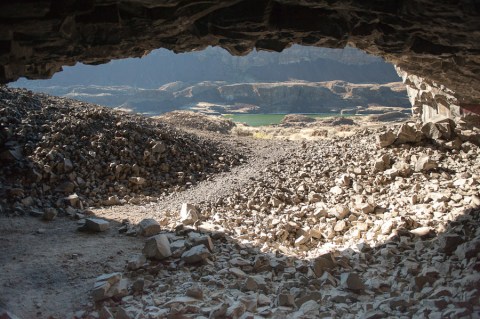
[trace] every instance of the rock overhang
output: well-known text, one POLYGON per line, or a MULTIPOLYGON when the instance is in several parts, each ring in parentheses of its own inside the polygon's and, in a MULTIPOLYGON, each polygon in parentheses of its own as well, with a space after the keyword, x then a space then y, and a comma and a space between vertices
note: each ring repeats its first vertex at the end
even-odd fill
POLYGON ((29 78, 49 78, 63 66, 77 63, 100 64, 113 59, 141 56, 157 48, 165 48, 178 52, 200 50, 210 46, 220 46, 235 55, 244 55, 254 49, 280 51, 293 44, 338 48, 350 45, 375 55, 381 56, 401 69, 406 84, 412 88, 420 111, 425 103, 440 113, 437 98, 438 92, 446 93, 449 98, 441 98, 462 110, 462 105, 474 110, 480 105, 480 5, 475 0, 455 1, 351 1, 347 0, 335 1, 315 0, 303 1, 281 0, 214 0, 201 2, 189 0, 152 1, 148 0, 121 0, 60 1, 56 0, 0 3, 0 82, 5 83, 13 81, 22 76, 29 78), (425 85, 436 90, 435 94, 425 90, 425 85), (425 100, 425 94, 432 96, 425 100))

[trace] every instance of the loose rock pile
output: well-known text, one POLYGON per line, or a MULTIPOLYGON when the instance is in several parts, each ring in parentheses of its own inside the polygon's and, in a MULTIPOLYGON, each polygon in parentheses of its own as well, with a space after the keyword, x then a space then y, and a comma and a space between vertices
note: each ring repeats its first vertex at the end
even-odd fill
POLYGON ((81 102, 32 93, 25 90, 16 90, 0 86, 0 210, 9 214, 21 214, 28 213, 41 216, 48 220, 53 219, 59 211, 75 214, 90 206, 112 205, 153 201, 164 195, 187 188, 215 173, 229 170, 230 166, 239 164, 241 156, 212 142, 179 132, 161 122, 81 102))
MULTIPOLYGON (((425 130, 408 123, 389 131, 374 132, 366 130, 355 136, 330 141, 302 142, 296 152, 270 165, 248 184, 216 202, 202 202, 195 206, 186 204, 176 212, 166 212, 172 219, 164 222, 159 234, 147 239, 143 255, 132 256, 123 275, 130 280, 127 297, 108 299, 99 305, 99 311, 89 313, 95 318, 107 313, 120 318, 154 317, 159 318, 365 318, 474 318, 480 316, 480 147, 469 141, 479 130, 449 126, 456 146, 452 149, 445 135, 426 137, 425 130), (375 142, 392 135, 397 146, 377 147, 375 142)), ((443 123, 432 123, 428 132, 442 131, 443 123)))
POLYGON ((176 127, 180 127, 188 129, 193 129, 205 131, 217 132, 225 134, 230 132, 233 127, 235 127, 235 123, 231 120, 225 118, 221 116, 210 116, 203 114, 195 112, 189 111, 173 111, 164 114, 160 116, 155 117, 163 122, 167 123, 176 127))
POLYGON ((303 126, 309 124, 307 123, 312 123, 316 121, 315 119, 306 115, 298 114, 287 114, 282 120, 280 124, 282 126, 288 127, 289 126, 296 126, 300 125, 303 126))

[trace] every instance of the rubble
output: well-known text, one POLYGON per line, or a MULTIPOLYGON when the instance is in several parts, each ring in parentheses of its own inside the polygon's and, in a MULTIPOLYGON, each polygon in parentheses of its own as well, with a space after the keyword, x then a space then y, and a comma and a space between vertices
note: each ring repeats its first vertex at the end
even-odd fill
POLYGON ((111 224, 107 221, 102 219, 96 218, 86 218, 85 220, 85 224, 78 229, 81 231, 102 232, 103 232, 109 229, 110 225, 111 224))
POLYGON ((34 93, 20 89, 12 89, 2 86, 0 90, 0 126, 2 130, 2 142, 0 146, 0 182, 1 188, 12 195, 2 204, 11 207, 38 208, 53 207, 61 214, 70 206, 80 209, 105 206, 154 202, 168 195, 188 188, 216 173, 228 171, 231 167, 240 164, 241 155, 194 135, 180 132, 160 121, 82 102, 34 93), (21 202, 28 197, 39 199, 29 203, 21 202))
MULTIPOLYGON (((218 181, 227 190, 214 197, 189 196, 195 192, 184 192, 185 196, 172 197, 173 204, 167 210, 162 202, 141 208, 137 232, 149 238, 135 238, 145 243, 143 251, 127 256, 124 272, 101 277, 97 280, 92 297, 100 307, 106 306, 114 318, 161 317, 225 318, 230 317, 316 318, 321 317, 400 318, 405 317, 476 318, 480 310, 479 297, 480 203, 480 147, 464 138, 465 127, 441 122, 427 127, 411 123, 389 128, 397 139, 384 148, 376 145, 377 137, 388 132, 386 128, 360 130, 351 136, 289 144, 282 141, 270 147, 286 150, 243 180, 228 176, 218 181), (461 142, 459 148, 453 149, 445 145, 457 137, 461 142)), ((9 204, 40 217, 48 206, 60 211, 89 216, 80 204, 104 200, 103 186, 83 176, 84 184, 74 178, 75 194, 55 193, 53 183, 48 195, 55 198, 45 207, 37 207, 37 198, 30 188, 9 186, 7 194, 14 200, 9 204), (83 193, 80 184, 90 190, 83 193)), ((129 174, 116 178, 126 168, 118 163, 110 169, 109 178, 124 181, 130 192, 148 186, 150 182, 148 161, 157 169, 168 170, 165 165, 155 166, 154 161, 168 159, 173 153, 182 154, 175 141, 157 136, 147 143, 145 162, 129 166, 129 174), (146 178, 143 185, 136 177, 146 178)), ((180 188, 190 182, 185 172, 169 168, 168 173, 180 188)), ((65 158, 70 159, 77 174, 78 158, 69 154, 56 164, 65 167, 65 158)), ((101 156, 101 148, 94 148, 83 154, 92 160, 101 156)), ((92 307, 87 314, 97 319, 100 308, 92 307)), ((122 202, 129 198, 115 192, 108 193, 122 202)), ((129 223, 125 223, 122 234, 129 234, 129 223)), ((127 207, 109 208, 119 213, 127 207)), ((85 223, 95 223, 95 218, 87 217, 85 223)), ((57 156, 50 149, 45 158, 57 156)), ((96 223, 99 230, 104 223, 96 223)), ((90 116, 102 116, 94 112, 90 116)))
POLYGON ((146 242, 144 247, 142 251, 145 256, 150 259, 162 260, 171 256, 172 254, 169 241, 167 235, 161 234, 149 238, 146 242))
POLYGON ((143 236, 148 237, 158 234, 161 230, 160 224, 154 219, 148 218, 149 219, 144 219, 138 224, 139 230, 139 234, 143 236))
POLYGON ((180 215, 180 221, 185 225, 193 225, 199 219, 197 210, 195 206, 187 203, 184 203, 181 208, 180 215))
POLYGON ((94 301, 100 301, 108 298, 115 297, 122 297, 128 295, 128 280, 123 278, 121 273, 114 273, 102 275, 96 278, 92 294, 94 301))

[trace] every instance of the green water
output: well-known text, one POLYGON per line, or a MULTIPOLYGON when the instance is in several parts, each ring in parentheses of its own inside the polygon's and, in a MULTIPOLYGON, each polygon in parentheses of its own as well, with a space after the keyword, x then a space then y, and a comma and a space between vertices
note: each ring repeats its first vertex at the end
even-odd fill
MULTIPOLYGON (((224 116, 238 123, 245 123, 250 126, 255 127, 272 125, 279 124, 287 114, 225 114, 224 116)), ((328 113, 319 113, 315 114, 304 114, 313 118, 323 118, 337 116, 344 116, 348 117, 353 115, 344 115, 328 113)))

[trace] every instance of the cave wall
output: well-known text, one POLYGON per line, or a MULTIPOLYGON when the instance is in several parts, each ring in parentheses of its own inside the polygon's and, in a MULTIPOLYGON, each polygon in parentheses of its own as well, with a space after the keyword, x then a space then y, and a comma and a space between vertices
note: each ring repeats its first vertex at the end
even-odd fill
POLYGON ((397 74, 402 77, 403 83, 405 84, 412 109, 412 116, 420 119, 424 122, 434 121, 441 118, 463 119, 467 118, 473 120, 478 117, 476 113, 465 108, 460 107, 461 104, 456 97, 454 92, 431 80, 413 74, 409 74, 396 66, 397 74))
MULTIPOLYGON (((446 106, 451 114, 465 107, 476 110, 480 104, 480 2, 476 0, 453 1, 449 0, 393 1, 369 0, 361 1, 341 0, 337 1, 323 0, 210 0, 206 1, 178 0, 155 1, 151 0, 24 0, 0 3, 0 82, 7 83, 23 76, 30 78, 49 78, 64 65, 72 65, 78 62, 93 64, 105 63, 112 59, 141 56, 156 48, 165 48, 178 52, 200 50, 210 45, 223 47, 233 55, 245 55, 253 49, 279 51, 293 44, 339 48, 348 44, 384 58, 393 63, 401 70, 413 96, 420 96, 412 102, 415 109, 428 102, 422 84, 434 91, 442 91, 455 102, 455 107, 446 106), (419 88, 422 93, 414 93, 419 88)), ((431 110, 439 109, 437 105, 431 105, 431 110)), ((421 113, 427 114, 428 108, 421 113)))

